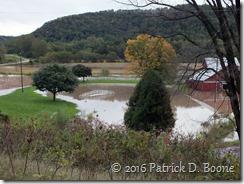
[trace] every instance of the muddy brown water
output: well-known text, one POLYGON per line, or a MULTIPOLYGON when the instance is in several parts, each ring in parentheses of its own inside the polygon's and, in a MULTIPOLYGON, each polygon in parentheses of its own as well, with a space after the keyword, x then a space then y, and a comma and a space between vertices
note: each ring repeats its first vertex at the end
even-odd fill
MULTIPOLYGON (((19 75, 15 76, 17 75, 0 75, 0 90, 15 88, 21 87, 22 83, 21 85, 21 76, 19 75)), ((31 85, 32 81, 30 77, 28 76, 23 76, 23 85, 26 86, 31 85)))
MULTIPOLYGON (((109 124, 123 124, 123 117, 127 107, 126 103, 134 91, 135 85, 111 84, 86 84, 84 85, 80 85, 72 94, 64 93, 57 95, 57 99, 58 98, 77 104, 77 108, 80 110, 80 114, 84 116, 88 114, 93 114, 93 116, 98 118, 109 124)), ((201 130, 203 122, 210 120, 213 114, 213 110, 210 106, 202 104, 188 96, 182 93, 172 90, 170 90, 171 98, 171 104, 174 114, 176 120, 174 130, 180 133, 195 133, 201 130)), ((47 93, 43 92, 37 92, 44 95, 47 93)))

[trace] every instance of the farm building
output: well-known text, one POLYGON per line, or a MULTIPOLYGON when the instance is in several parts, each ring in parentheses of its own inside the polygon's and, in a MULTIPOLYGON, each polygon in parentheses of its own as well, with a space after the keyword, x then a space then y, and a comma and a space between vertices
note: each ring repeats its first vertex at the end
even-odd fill
MULTIPOLYGON (((222 90, 224 86, 226 83, 222 77, 220 76, 223 76, 223 73, 219 58, 214 58, 208 57, 210 58, 205 58, 202 64, 203 64, 203 68, 197 72, 191 77, 186 81, 186 85, 194 89, 201 91, 215 91, 222 90)), ((235 58, 236 65, 239 67, 240 66, 239 62, 237 58, 235 58)), ((229 67, 228 66, 228 64, 226 58, 224 58, 225 66, 229 67)))

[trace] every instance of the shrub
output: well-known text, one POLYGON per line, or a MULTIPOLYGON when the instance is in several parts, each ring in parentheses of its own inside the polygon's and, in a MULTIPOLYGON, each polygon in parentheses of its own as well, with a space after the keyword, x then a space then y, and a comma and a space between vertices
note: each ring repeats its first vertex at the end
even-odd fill
POLYGON ((108 68, 102 68, 101 71, 100 75, 104 77, 106 77, 110 75, 110 72, 108 68))
POLYGON ((204 180, 236 180, 240 179, 240 159, 234 155, 228 154, 221 158, 216 150, 213 143, 201 137, 185 136, 174 133, 162 133, 156 137, 156 132, 149 132, 129 130, 124 126, 120 125, 109 125, 96 119, 90 121, 86 121, 77 116, 63 124, 62 128, 57 128, 56 119, 51 118, 43 114, 41 118, 32 118, 18 119, 8 118, 4 115, 0 116, 1 149, 0 156, 0 178, 4 180, 36 180, 40 179, 45 180, 116 180, 204 180), (186 173, 171 172, 157 173, 154 169, 149 173, 149 163, 154 163, 159 166, 163 164, 169 165, 182 163, 187 166, 188 163, 195 163, 200 172, 186 173), (208 162, 215 166, 222 165, 232 165, 236 168, 233 173, 223 173, 213 172, 203 173, 203 162, 208 162), (135 172, 142 164, 146 164, 146 171, 126 173, 125 166, 134 166, 135 172), (112 163, 120 163, 122 168, 120 172, 114 174, 111 170, 112 163), (170 141, 166 142, 168 136, 170 141))
POLYGON ((174 121, 172 110, 170 104, 170 97, 164 84, 160 76, 155 70, 149 69, 143 76, 141 80, 137 85, 133 94, 129 100, 128 104, 128 108, 124 116, 124 122, 127 127, 136 130, 152 131, 154 128, 158 130, 166 131, 167 128, 172 128, 174 125, 175 119, 174 121))

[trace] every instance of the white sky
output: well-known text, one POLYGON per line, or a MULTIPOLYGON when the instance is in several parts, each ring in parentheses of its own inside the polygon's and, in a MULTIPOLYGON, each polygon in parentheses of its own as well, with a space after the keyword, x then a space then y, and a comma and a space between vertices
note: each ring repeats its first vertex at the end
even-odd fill
POLYGON ((121 5, 116 3, 111 0, 0 0, 0 35, 15 36, 23 34, 27 34, 32 32, 39 27, 40 27, 46 22, 63 16, 88 12, 93 12, 102 10, 115 9, 120 9, 125 8, 121 5))
MULTIPOLYGON (((135 7, 123 5, 116 2, 112 0, 0 0, 0 35, 11 36, 17 36, 30 33, 34 31, 38 28, 42 26, 45 22, 61 17, 69 15, 77 14, 81 14, 87 12, 95 12, 103 10, 108 10, 115 9, 113 10, 124 9, 135 9, 135 7)), ((182 4, 186 1, 182 0, 164 0, 164 2, 176 4, 182 4)), ((197 0, 202 3, 206 0, 197 0)), ((125 2, 127 0, 120 0, 125 2)), ((138 0, 142 2, 145 0, 138 0)), ((155 7, 150 8, 156 8, 155 7)))

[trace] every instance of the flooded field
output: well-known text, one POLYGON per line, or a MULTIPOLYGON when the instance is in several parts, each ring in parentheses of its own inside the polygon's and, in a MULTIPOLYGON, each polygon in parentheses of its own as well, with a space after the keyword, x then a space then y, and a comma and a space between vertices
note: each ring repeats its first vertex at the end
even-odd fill
MULTIPOLYGON (((58 98, 77 104, 78 108, 81 112, 81 115, 93 114, 93 116, 110 124, 123 124, 123 117, 127 107, 126 103, 127 103, 134 90, 135 85, 111 84, 88 84, 86 85, 80 85, 76 90, 76 91, 70 94, 63 93, 58 95, 57 98, 58 98)), ((171 99, 171 103, 174 114, 176 121, 174 130, 178 132, 185 133, 194 133, 202 129, 202 123, 211 119, 214 112, 210 106, 197 103, 197 102, 190 97, 182 93, 172 90, 170 93, 172 94, 171 99)), ((45 95, 47 93, 37 92, 45 95)))
MULTIPOLYGON (((82 63, 83 65, 91 68, 93 76, 99 76, 101 73, 103 69, 108 69, 111 75, 127 75, 131 73, 132 72, 128 71, 128 63, 113 63, 99 62, 97 63, 82 63)), ((3 73, 20 74, 21 69, 19 64, 11 64, 13 65, 5 66, 1 66, 0 64, 0 72, 3 73)), ((45 65, 46 64, 41 64, 39 65, 23 65, 22 69, 24 74, 30 74, 36 71, 41 67, 45 65)), ((66 64, 66 66, 71 67, 77 64, 82 64, 80 63, 68 63, 70 64, 66 64)))
MULTIPOLYGON (((91 113, 96 117, 108 123, 121 124, 123 123, 123 117, 127 107, 126 103, 127 103, 134 90, 135 85, 111 84, 82 84, 71 94, 66 93, 58 94, 56 97, 77 104, 77 108, 82 112, 80 114, 84 116, 91 113)), ((171 99, 171 104, 176 121, 174 131, 185 133, 194 133, 201 130, 204 123, 211 119, 216 109, 220 110, 221 108, 227 114, 229 110, 229 101, 225 101, 225 105, 220 108, 217 106, 223 103, 224 95, 219 93, 217 94, 205 92, 184 93, 170 89, 171 99)), ((21 88, 21 83, 20 76, 0 76, 0 96, 12 92, 16 88, 21 88)), ((24 85, 31 85, 31 81, 30 77, 24 76, 24 85)), ((45 95, 47 93, 41 93, 45 95)))
MULTIPOLYGON (((22 84, 21 81, 21 76, 19 75, 0 75, 0 90, 4 90, 14 88, 20 88, 22 84)), ((26 86, 31 85, 32 81, 30 77, 28 76, 23 76, 23 85, 26 86)))

